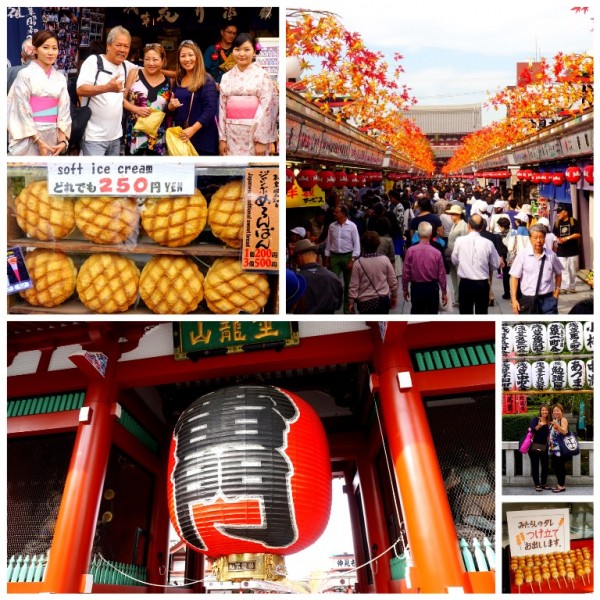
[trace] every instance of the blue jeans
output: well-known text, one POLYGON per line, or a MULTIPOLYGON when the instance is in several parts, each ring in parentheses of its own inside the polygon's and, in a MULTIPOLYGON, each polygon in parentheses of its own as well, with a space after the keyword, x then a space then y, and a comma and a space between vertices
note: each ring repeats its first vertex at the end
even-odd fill
POLYGON ((89 141, 83 140, 80 142, 81 154, 84 156, 119 156, 120 152, 121 138, 110 141, 89 141))

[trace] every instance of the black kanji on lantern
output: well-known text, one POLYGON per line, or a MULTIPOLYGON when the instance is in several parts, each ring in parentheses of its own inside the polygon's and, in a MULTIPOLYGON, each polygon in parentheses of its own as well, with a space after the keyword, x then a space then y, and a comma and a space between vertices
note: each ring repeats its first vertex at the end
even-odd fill
POLYGON ((285 452, 290 423, 298 418, 299 412, 293 400, 278 389, 265 386, 239 386, 222 389, 199 398, 181 416, 173 432, 176 443, 175 459, 176 464, 172 474, 176 514, 183 537, 200 550, 208 550, 193 519, 192 507, 196 504, 208 505, 219 500, 232 502, 241 500, 258 501, 261 517, 261 524, 215 524, 218 530, 231 537, 261 543, 270 548, 285 548, 297 540, 290 483, 293 466, 285 452))

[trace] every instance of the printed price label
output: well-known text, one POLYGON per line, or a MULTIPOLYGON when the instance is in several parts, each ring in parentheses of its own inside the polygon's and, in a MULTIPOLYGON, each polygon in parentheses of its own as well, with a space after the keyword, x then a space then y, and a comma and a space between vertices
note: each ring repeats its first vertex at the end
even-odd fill
POLYGON ((167 167, 163 164, 120 161, 119 163, 109 162, 77 162, 57 164, 53 163, 48 165, 48 187, 50 195, 67 196, 158 196, 173 195, 190 196, 195 193, 195 174, 193 165, 173 164, 167 167))

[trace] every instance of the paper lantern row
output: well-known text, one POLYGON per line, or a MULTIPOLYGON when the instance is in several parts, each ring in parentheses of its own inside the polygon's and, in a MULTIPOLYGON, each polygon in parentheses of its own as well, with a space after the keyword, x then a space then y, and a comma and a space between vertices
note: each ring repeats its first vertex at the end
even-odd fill
POLYGON ((555 322, 546 324, 540 323, 527 324, 523 323, 512 325, 502 324, 502 332, 501 347, 503 357, 514 353, 518 355, 553 353, 560 353, 566 350, 572 353, 593 352, 594 340, 594 325, 592 321, 584 322, 574 321, 565 323, 555 322))
POLYGON ((507 361, 502 363, 502 373, 501 378, 503 391, 516 390, 522 391, 535 390, 581 390, 585 388, 593 388, 593 359, 585 361, 577 359, 569 361, 537 361, 533 362, 521 361, 513 362, 507 361))

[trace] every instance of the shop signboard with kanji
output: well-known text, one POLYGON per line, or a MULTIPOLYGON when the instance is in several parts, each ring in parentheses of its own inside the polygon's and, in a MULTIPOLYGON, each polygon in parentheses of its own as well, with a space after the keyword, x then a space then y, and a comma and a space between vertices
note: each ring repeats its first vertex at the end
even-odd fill
POLYGON ((186 321, 173 324, 175 358, 180 359, 186 358, 187 354, 198 353, 207 355, 232 353, 264 349, 280 348, 299 344, 298 325, 290 322, 272 321, 222 321, 198 322, 186 321))
POLYGON ((566 551, 570 550, 570 521, 568 508, 551 508, 544 506, 541 510, 519 511, 510 511, 506 512, 511 555, 516 556, 543 554, 566 551))

